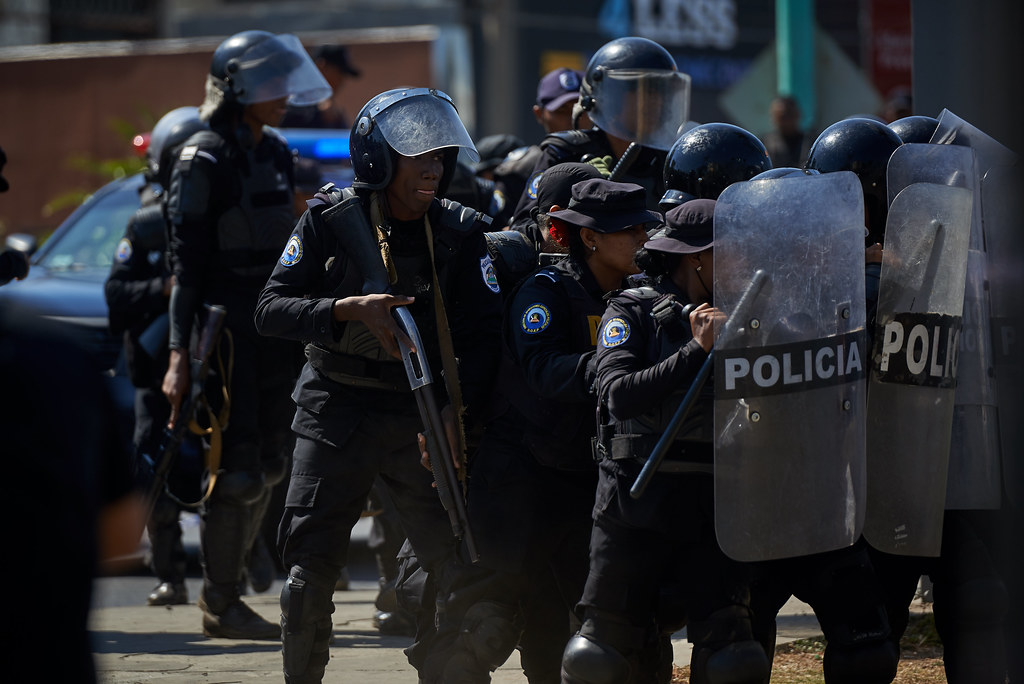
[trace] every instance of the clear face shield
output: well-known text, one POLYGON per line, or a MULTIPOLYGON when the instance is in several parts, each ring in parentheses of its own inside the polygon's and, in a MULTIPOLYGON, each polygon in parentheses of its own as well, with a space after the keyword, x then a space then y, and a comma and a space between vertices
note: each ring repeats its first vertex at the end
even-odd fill
POLYGON ((615 69, 600 72, 593 85, 594 106, 588 113, 595 125, 610 135, 651 148, 667 151, 686 127, 689 110, 690 76, 680 71, 615 69))
POLYGON ((479 155, 450 97, 441 91, 424 88, 415 88, 396 93, 397 100, 390 103, 383 102, 370 113, 388 144, 400 155, 412 157, 437 149, 454 147, 464 149, 464 155, 474 162, 479 161, 479 155))
POLYGON ((331 96, 332 89, 313 62, 297 37, 290 34, 280 34, 254 45, 229 63, 232 89, 241 104, 250 104, 275 100, 286 96, 288 105, 303 106, 315 104, 331 96))

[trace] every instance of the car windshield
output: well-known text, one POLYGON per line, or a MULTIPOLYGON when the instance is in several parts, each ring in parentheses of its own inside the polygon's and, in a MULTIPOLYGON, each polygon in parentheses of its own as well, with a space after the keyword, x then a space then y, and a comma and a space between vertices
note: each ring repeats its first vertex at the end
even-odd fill
POLYGON ((55 234, 40 251, 37 263, 49 269, 59 271, 97 269, 110 269, 118 242, 124 234, 127 223, 139 206, 138 192, 135 184, 125 183, 114 191, 104 195, 94 202, 65 230, 55 234))

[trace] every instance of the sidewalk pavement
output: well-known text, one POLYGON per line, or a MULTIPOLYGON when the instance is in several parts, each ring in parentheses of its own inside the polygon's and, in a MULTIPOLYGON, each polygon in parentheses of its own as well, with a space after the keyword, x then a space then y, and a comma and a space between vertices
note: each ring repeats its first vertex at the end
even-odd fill
MULTIPOLYGON (((225 684, 239 682, 283 682, 281 647, 279 642, 215 639, 202 636, 200 612, 194 602, 187 605, 170 607, 137 606, 97 608, 91 613, 90 622, 98 680, 102 684, 181 684, 186 683, 225 684)), ((353 581, 351 590, 335 592, 334 637, 324 683, 380 684, 415 683, 418 677, 401 650, 412 643, 410 638, 382 636, 372 625, 377 582, 353 581)), ((778 618, 778 643, 820 635, 820 628, 809 606, 791 598, 778 618)), ((268 620, 279 622, 279 595, 283 580, 278 580, 267 593, 245 596, 244 601, 268 620)), ((526 683, 517 652, 491 678, 495 684, 526 683)), ((673 639, 676 665, 689 664, 690 647, 682 632, 673 639)), ((189 580, 190 596, 199 596, 199 580, 189 580)))

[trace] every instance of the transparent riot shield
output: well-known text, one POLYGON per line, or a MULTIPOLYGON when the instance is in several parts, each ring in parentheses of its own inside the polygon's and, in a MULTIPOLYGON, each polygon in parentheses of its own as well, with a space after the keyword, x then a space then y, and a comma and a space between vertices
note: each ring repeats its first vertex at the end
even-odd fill
POLYGON ((966 288, 963 309, 963 330, 961 336, 949 465, 949 475, 946 499, 946 509, 996 509, 1001 502, 1000 453, 998 430, 998 414, 990 316, 987 254, 980 250, 972 249, 968 252, 966 288))
POLYGON ((960 377, 956 396, 946 509, 992 509, 1001 506, 1001 473, 1008 483, 1020 482, 1012 478, 1020 452, 1020 440, 1013 435, 1020 420, 1018 391, 1019 371, 1014 368, 1017 354, 1001 355, 1005 335, 1013 332, 1014 309, 1020 307, 1019 271, 1021 267, 1018 223, 1020 214, 1015 214, 1009 205, 1016 201, 1020 187, 1001 183, 1018 159, 1016 154, 986 133, 948 110, 942 110, 931 142, 971 148, 975 154, 981 201, 976 201, 976 219, 971 239, 960 361, 960 377))
MULTIPOLYGON (((973 195, 969 188, 915 182, 901 190, 889 208, 872 346, 867 411, 867 502, 864 536, 875 548, 888 553, 919 556, 939 556, 954 403, 973 195)), ((910 158, 890 159, 897 165, 910 158)))
POLYGON ((1024 492, 1019 489, 1024 483, 1024 421, 1020 420, 1024 413, 1024 299, 1024 235, 1020 229, 1022 204, 1019 192, 1022 187, 1020 170, 1002 166, 989 169, 981 182, 991 310, 992 346, 999 420, 998 427, 1006 495, 1017 508, 1024 507, 1024 492))
POLYGON ((863 194, 856 176, 848 171, 828 174, 744 182, 729 186, 719 198, 715 211, 714 305, 731 316, 757 272, 767 275, 757 297, 721 332, 715 343, 715 524, 719 542, 726 555, 741 561, 758 561, 806 555, 849 546, 860 536, 862 526, 865 478, 865 378, 866 358, 863 194))

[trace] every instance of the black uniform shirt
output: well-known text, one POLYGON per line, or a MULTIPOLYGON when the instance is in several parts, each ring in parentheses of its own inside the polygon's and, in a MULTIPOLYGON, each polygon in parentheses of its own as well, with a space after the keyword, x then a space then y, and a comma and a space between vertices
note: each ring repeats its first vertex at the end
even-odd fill
MULTIPOLYGON (((669 339, 666 330, 658 327, 651 313, 657 297, 632 297, 629 290, 611 299, 602 321, 597 356, 599 396, 606 403, 612 422, 620 422, 662 409, 674 410, 674 406, 663 406, 673 393, 681 393, 674 403, 678 405, 681 395, 693 380, 708 355, 686 328, 687 341, 669 339)), ((684 304, 688 301, 668 277, 663 277, 656 287, 659 292, 673 294, 684 304)))
MULTIPOLYGON (((460 382, 469 423, 491 392, 499 351, 501 296, 491 260, 487 253, 480 221, 473 229, 462 231, 445 227, 445 214, 453 212, 446 200, 435 200, 430 212, 439 282, 459 366, 460 382)), ((256 306, 255 323, 261 334, 321 344, 326 347, 340 340, 344 324, 333 320, 333 301, 358 294, 364 280, 318 214, 326 205, 314 199, 315 204, 300 219, 256 306)), ((395 408, 396 392, 346 387, 323 377, 306 363, 293 395, 300 409, 293 426, 314 437, 336 443, 365 409, 395 408)), ((436 329, 432 320, 433 310, 411 309, 420 331, 436 329)), ((443 383, 440 367, 432 369, 436 383, 443 383)), ((412 407, 411 394, 403 407, 412 407)))

